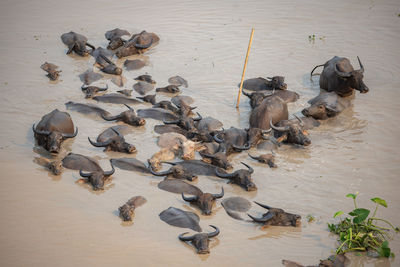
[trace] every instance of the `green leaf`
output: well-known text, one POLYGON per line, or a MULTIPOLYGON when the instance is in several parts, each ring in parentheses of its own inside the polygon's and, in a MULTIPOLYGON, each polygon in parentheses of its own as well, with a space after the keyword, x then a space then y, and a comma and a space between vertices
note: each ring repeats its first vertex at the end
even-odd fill
POLYGON ((377 251, 380 257, 390 257, 392 253, 391 252, 391 248, 390 250, 388 241, 384 241, 381 246, 382 247, 379 247, 377 251))
POLYGON ((353 223, 358 224, 364 221, 368 216, 370 212, 368 209, 360 208, 358 208, 349 213, 349 215, 354 216, 353 221, 353 223))
POLYGON ((345 212, 341 211, 338 211, 334 214, 333 218, 337 218, 336 217, 341 215, 345 212))
POLYGON ((356 198, 358 194, 358 192, 357 192, 354 194, 350 193, 346 195, 346 197, 350 197, 354 199, 356 199, 356 198))
POLYGON ((386 208, 387 208, 387 204, 385 200, 380 198, 373 198, 370 200, 380 205, 385 207, 386 208))

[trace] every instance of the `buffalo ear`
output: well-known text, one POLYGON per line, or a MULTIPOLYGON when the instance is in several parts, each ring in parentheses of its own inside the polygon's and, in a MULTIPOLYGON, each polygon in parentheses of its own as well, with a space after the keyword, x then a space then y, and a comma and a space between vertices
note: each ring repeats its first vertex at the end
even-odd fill
POLYGON ((277 143, 279 144, 287 139, 287 134, 286 133, 284 134, 280 137, 276 139, 277 143))
POLYGON ((328 106, 324 107, 326 108, 327 114, 328 117, 332 117, 336 116, 339 112, 335 107, 328 106))
POLYGON ((305 136, 309 136, 309 133, 305 130, 302 131, 302 132, 305 136))

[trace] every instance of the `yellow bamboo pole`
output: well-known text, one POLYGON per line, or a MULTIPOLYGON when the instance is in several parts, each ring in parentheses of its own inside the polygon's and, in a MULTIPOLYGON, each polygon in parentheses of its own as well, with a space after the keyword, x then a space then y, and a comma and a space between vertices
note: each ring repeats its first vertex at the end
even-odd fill
POLYGON ((252 28, 251 34, 248 47, 246 56, 244 66, 239 89, 237 100, 236 108, 239 108, 240 97, 242 92, 243 83, 246 70, 248 59, 248 58, 250 51, 251 46, 254 33, 254 28, 252 28))

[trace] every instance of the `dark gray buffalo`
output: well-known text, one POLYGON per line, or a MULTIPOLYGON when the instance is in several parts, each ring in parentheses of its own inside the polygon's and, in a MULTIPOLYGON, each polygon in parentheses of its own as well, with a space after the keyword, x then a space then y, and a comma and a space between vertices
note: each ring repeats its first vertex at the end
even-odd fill
POLYGON ((47 150, 52 153, 59 153, 61 144, 66 138, 72 138, 76 136, 78 132, 78 128, 77 127, 74 133, 74 125, 70 116, 68 113, 59 111, 60 110, 56 109, 51 112, 43 116, 39 123, 35 126, 34 123, 32 128, 34 133, 34 136, 40 146, 42 146, 47 150))
POLYGON ((340 113, 346 108, 350 106, 350 100, 346 98, 341 97, 334 92, 321 92, 318 96, 308 101, 311 106, 302 110, 302 115, 312 117, 315 119, 324 120, 329 118, 334 117, 340 113))
POLYGON ((93 190, 100 190, 104 188, 105 181, 116 171, 111 163, 112 169, 112 170, 107 172, 103 171, 100 167, 100 170, 92 171, 88 172, 84 172, 82 168, 79 172, 79 173, 81 177, 87 178, 88 182, 93 186, 93 190))
POLYGON ((260 105, 255 108, 251 113, 249 121, 251 128, 257 128, 265 130, 270 130, 270 121, 272 120, 273 124, 274 124, 282 120, 288 120, 288 110, 287 105, 283 99, 278 96, 272 96, 263 100, 260 105))
POLYGON ((230 173, 221 173, 218 168, 217 170, 216 168, 216 175, 221 178, 226 178, 230 179, 230 183, 234 183, 239 185, 243 187, 248 191, 253 191, 257 190, 257 188, 253 181, 250 175, 254 172, 253 168, 246 164, 242 162, 241 163, 248 168, 248 170, 244 169, 241 169, 229 174, 230 173))
POLYGON ((107 90, 108 89, 108 85, 107 84, 105 88, 101 88, 97 86, 87 86, 83 85, 82 84, 81 89, 85 94, 85 98, 93 98, 96 94, 98 92, 102 92, 107 90))
POLYGON ((249 217, 256 222, 263 223, 264 225, 285 226, 299 226, 301 222, 301 216, 299 215, 288 213, 281 209, 277 208, 273 208, 269 206, 257 202, 253 202, 260 206, 266 209, 268 209, 268 212, 264 214, 261 218, 256 218, 248 214, 249 217))
POLYGON ((183 200, 190 202, 196 205, 201 209, 203 214, 206 215, 210 215, 212 212, 212 208, 214 203, 216 199, 221 198, 224 196, 224 190, 222 186, 222 190, 221 193, 217 194, 205 193, 201 192, 200 194, 190 197, 185 197, 184 193, 182 193, 182 196, 183 200))
POLYGON ((94 142, 88 137, 89 142, 94 146, 97 147, 105 147, 105 151, 114 151, 126 153, 131 154, 137 152, 135 146, 126 142, 124 136, 120 132, 118 128, 118 126, 114 126, 107 129, 100 134, 97 138, 97 142, 94 142))
POLYGON ((277 90, 285 90, 287 89, 287 85, 284 81, 284 77, 282 76, 275 76, 273 77, 267 77, 267 79, 261 77, 249 79, 244 81, 243 86, 243 88, 249 90, 253 91, 272 90, 276 89, 277 90))
POLYGON ((299 99, 299 95, 295 92, 288 90, 275 90, 272 92, 258 91, 250 93, 243 91, 243 94, 249 98, 250 100, 250 105, 252 109, 256 108, 265 98, 275 95, 275 96, 279 96, 285 103, 289 103, 297 101, 299 99))
POLYGON ((186 242, 190 241, 197 250, 198 255, 199 254, 206 254, 210 253, 209 244, 209 238, 217 236, 220 232, 220 230, 215 226, 211 225, 209 226, 215 229, 215 231, 211 233, 200 233, 190 236, 183 236, 188 233, 187 232, 180 235, 179 234, 179 239, 186 242))
POLYGON ((154 33, 149 33, 145 31, 142 31, 142 32, 138 34, 134 34, 129 40, 125 42, 122 46, 115 50, 115 53, 118 58, 120 58, 133 55, 142 53, 146 51, 157 44, 159 42, 160 38, 154 33))
POLYGON ((364 68, 358 56, 357 58, 360 66, 360 70, 354 70, 354 69, 349 60, 350 59, 334 56, 332 59, 328 60, 325 64, 316 66, 311 72, 311 76, 313 75, 313 71, 318 67, 322 66, 324 67, 320 77, 319 84, 321 89, 325 89, 329 92, 334 91, 339 95, 343 97, 348 96, 353 94, 353 90, 357 90, 363 93, 367 93, 370 89, 364 84, 363 79, 364 68))
POLYGON ((248 142, 248 134, 246 130, 233 127, 230 127, 230 128, 214 135, 214 139, 217 143, 222 144, 225 151, 226 155, 230 155, 234 152, 241 152, 241 151, 250 149, 251 146, 248 142))
POLYGON ((107 31, 105 34, 105 37, 109 42, 107 49, 113 50, 118 48, 122 46, 126 41, 121 38, 122 36, 126 35, 130 36, 130 34, 128 31, 119 29, 120 28, 115 28, 115 29, 107 31))
POLYGON ((128 110, 121 113, 119 115, 108 117, 102 114, 103 115, 101 115, 104 120, 111 121, 115 120, 119 121, 123 121, 123 122, 133 126, 141 126, 145 125, 146 121, 142 118, 137 116, 136 113, 133 108, 132 109, 129 105, 125 104, 125 105, 128 109, 128 110))
POLYGON ((68 49, 67 54, 69 54, 73 51, 77 54, 81 56, 86 56, 90 54, 90 50, 89 52, 86 48, 86 46, 88 46, 94 50, 95 50, 95 47, 87 42, 87 38, 84 36, 80 34, 70 31, 70 32, 62 34, 61 39, 64 44, 68 46, 68 49))

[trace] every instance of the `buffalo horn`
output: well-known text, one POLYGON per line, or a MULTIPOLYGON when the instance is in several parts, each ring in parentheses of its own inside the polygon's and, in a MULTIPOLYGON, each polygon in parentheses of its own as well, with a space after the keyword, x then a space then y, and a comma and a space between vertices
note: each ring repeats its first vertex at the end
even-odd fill
POLYGON ((247 150, 251 148, 251 146, 248 142, 245 146, 239 146, 232 144, 232 147, 236 149, 237 150, 241 150, 239 151, 246 150, 247 150))
POLYGON ((64 133, 61 135, 65 138, 71 138, 75 137, 78 133, 78 129, 76 126, 76 129, 74 133, 72 134, 68 134, 64 133))
POLYGON ((266 215, 261 218, 256 218, 252 216, 249 213, 248 216, 256 222, 264 223, 273 218, 275 214, 270 212, 269 212, 265 214, 266 215))
POLYGON ((180 121, 179 120, 171 121, 165 121, 163 118, 163 123, 166 124, 176 124, 180 121))
POLYGON ((197 108, 197 106, 193 107, 189 107, 190 110, 193 110, 197 108))
POLYGON ((109 64, 111 65, 115 65, 115 64, 102 54, 98 55, 109 64))
POLYGON ((251 94, 245 92, 245 91, 241 91, 244 93, 242 94, 248 97, 251 98, 251 94))
POLYGON ((182 198, 186 201, 191 202, 193 202, 197 201, 198 197, 198 196, 189 197, 185 197, 183 191, 182 194, 182 198))
POLYGON ((337 65, 336 63, 335 67, 335 71, 337 74, 338 75, 344 78, 347 78, 351 76, 352 74, 349 72, 343 72, 338 70, 337 65))
POLYGON ((260 206, 264 208, 269 210, 270 208, 271 210, 271 207, 267 205, 259 203, 259 202, 254 201, 254 203, 255 203, 260 206))
POLYGON ((359 57, 357 56, 358 61, 360 66, 360 72, 363 73, 364 73, 364 68, 361 62, 359 57))
POLYGON ((89 141, 93 146, 98 147, 104 147, 109 145, 110 143, 111 145, 112 139, 110 139, 104 142, 93 142, 90 138, 89 136, 88 139, 89 141))
POLYGON ((214 140, 218 143, 223 143, 224 140, 223 140, 218 137, 219 133, 217 135, 216 133, 213 137, 214 140))
POLYGON ((172 170, 171 169, 163 172, 155 172, 152 167, 153 166, 149 165, 149 169, 152 174, 156 176, 164 176, 168 175, 172 173, 172 170))
POLYGON ((192 236, 185 237, 183 236, 189 232, 184 232, 186 233, 181 233, 183 234, 179 235, 179 239, 182 241, 190 241, 194 239, 194 235, 192 236))
POLYGON ((289 130, 289 127, 278 127, 273 125, 272 120, 271 118, 270 123, 270 127, 275 130, 278 131, 284 132, 285 131, 289 130))
POLYGON ((211 225, 208 225, 211 227, 215 229, 215 231, 211 233, 209 233, 207 234, 209 238, 217 236, 220 232, 219 228, 215 226, 211 225))
POLYGON ((126 104, 124 104, 129 110, 134 111, 134 109, 128 105, 126 104))
POLYGON ((101 112, 101 116, 104 120, 108 121, 112 121, 120 118, 120 115, 113 116, 109 117, 107 117, 102 113, 101 112))
POLYGON ((248 152, 249 157, 251 157, 253 159, 257 160, 260 158, 258 157, 253 156, 249 153, 248 152))
POLYGON ((297 119, 298 120, 301 127, 304 127, 304 123, 302 119, 296 115, 294 115, 297 119))
POLYGON ((224 195, 224 188, 222 187, 221 193, 217 194, 213 194, 211 195, 215 198, 222 198, 224 195))
POLYGON ((122 140, 124 137, 121 133, 112 127, 111 126, 111 130, 115 132, 122 140))
POLYGON ((215 158, 215 156, 210 154, 202 153, 204 152, 199 152, 200 155, 207 158, 215 158))
POLYGON ((112 163, 111 163, 111 159, 110 161, 110 165, 111 164, 112 170, 105 172, 104 171, 104 176, 106 176, 107 177, 112 175, 115 171, 115 169, 112 163))
POLYGON ((225 178, 231 178, 235 176, 235 173, 230 173, 232 174, 226 173, 227 174, 221 173, 219 172, 219 168, 217 168, 216 167, 215 172, 218 177, 225 178))
POLYGON ((91 174, 93 173, 84 173, 81 169, 79 172, 80 176, 87 178, 93 175, 91 174))
POLYGON ((254 169, 250 166, 243 162, 240 162, 249 169, 250 174, 254 172, 254 169))
POLYGON ((198 116, 197 118, 193 118, 193 121, 199 121, 203 118, 202 117, 198 112, 196 112, 198 116))
POLYGON ((35 130, 35 125, 34 123, 32 129, 34 133, 42 135, 48 135, 51 133, 48 131, 40 131, 36 129, 35 130))
POLYGON ((89 43, 86 43, 86 46, 88 46, 94 50, 96 49, 94 46, 89 43))

